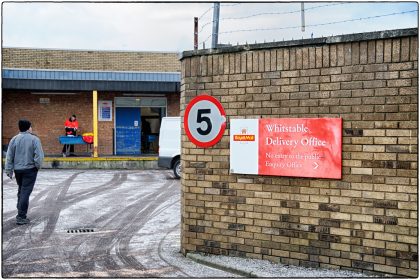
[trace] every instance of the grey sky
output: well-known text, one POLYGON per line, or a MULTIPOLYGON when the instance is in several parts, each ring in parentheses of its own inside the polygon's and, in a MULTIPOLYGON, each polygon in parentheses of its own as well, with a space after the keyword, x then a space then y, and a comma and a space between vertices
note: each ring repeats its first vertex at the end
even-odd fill
MULTIPOLYGON (((210 46, 211 23, 213 12, 213 3, 170 3, 105 3, 83 2, 78 3, 54 2, 2 2, 2 26, 3 46, 14 47, 108 50, 178 51, 193 49, 193 18, 202 16, 199 22, 199 42, 202 49, 202 41, 206 40, 206 47, 210 46)), ((418 13, 414 12, 341 23, 317 26, 310 26, 321 24, 418 10, 418 2, 375 2, 371 3, 357 2, 305 2, 307 28, 303 33, 300 28, 300 11, 300 2, 288 3, 235 3, 221 2, 219 43, 242 44, 269 41, 277 41, 304 38, 316 37, 382 30, 418 27, 418 13), (239 17, 248 17, 241 19, 226 19, 239 17), (255 30, 239 32, 237 30, 255 30)))

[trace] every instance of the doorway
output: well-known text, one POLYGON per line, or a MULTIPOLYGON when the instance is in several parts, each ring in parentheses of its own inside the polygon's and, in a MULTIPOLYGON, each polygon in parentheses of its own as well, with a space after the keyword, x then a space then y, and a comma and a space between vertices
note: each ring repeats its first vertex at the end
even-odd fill
POLYGON ((141 143, 140 139, 141 131, 141 108, 120 107, 116 107, 116 124, 115 128, 116 134, 116 151, 117 155, 140 155, 141 151, 141 143))
POLYGON ((166 116, 166 98, 156 97, 115 97, 115 119, 114 150, 116 155, 130 155, 153 154, 158 154, 158 144, 161 119, 166 116))

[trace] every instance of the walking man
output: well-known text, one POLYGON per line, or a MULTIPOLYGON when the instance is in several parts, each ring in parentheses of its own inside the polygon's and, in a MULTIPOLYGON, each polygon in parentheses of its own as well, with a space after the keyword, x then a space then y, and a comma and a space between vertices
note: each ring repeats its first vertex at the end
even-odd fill
POLYGON ((32 133, 31 123, 27 120, 20 120, 18 123, 20 133, 12 138, 9 144, 7 152, 5 170, 8 177, 12 179, 14 171, 18 186, 17 203, 18 214, 16 217, 16 225, 22 225, 27 224, 31 221, 27 218, 27 214, 29 203, 29 198, 35 183, 38 171, 41 167, 44 157, 40 139, 32 133))

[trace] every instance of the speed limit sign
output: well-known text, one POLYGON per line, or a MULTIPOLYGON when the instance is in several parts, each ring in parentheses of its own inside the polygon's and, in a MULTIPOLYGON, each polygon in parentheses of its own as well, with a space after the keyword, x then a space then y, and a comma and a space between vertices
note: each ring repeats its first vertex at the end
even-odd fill
POLYGON ((214 97, 206 95, 201 95, 196 97, 187 105, 184 117, 184 127, 187 135, 191 142, 200 147, 210 147, 219 142, 223 135, 226 125, 226 114, 220 102, 214 97))

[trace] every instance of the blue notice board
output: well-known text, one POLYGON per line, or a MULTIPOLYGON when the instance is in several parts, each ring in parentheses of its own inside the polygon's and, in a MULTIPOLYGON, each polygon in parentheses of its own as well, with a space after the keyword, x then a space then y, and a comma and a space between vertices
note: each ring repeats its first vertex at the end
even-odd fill
POLYGON ((101 121, 112 121, 112 101, 104 100, 100 100, 102 101, 98 101, 98 115, 99 113, 98 120, 101 121))

